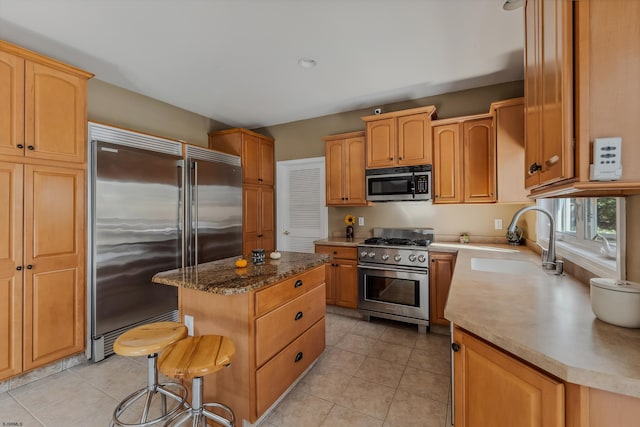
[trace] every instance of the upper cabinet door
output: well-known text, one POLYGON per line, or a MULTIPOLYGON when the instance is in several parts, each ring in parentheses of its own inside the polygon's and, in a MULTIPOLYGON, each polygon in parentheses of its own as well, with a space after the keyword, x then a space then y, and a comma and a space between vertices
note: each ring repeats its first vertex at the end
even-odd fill
POLYGON ((563 180, 574 176, 573 109, 573 2, 562 0, 528 0, 525 9, 525 187, 530 188, 563 180))
POLYGON ((274 145, 272 141, 262 140, 260 144, 260 165, 259 170, 260 175, 259 179, 261 184, 266 185, 274 185, 275 180, 274 177, 274 145))
POLYGON ((25 83, 26 87, 25 110, 26 125, 25 130, 25 154, 29 157, 82 163, 86 161, 85 148, 87 135, 86 126, 86 80, 44 65, 27 61, 25 65, 25 83))
POLYGON ((430 114, 426 113, 420 113, 411 115, 398 117, 397 121, 398 131, 398 165, 420 165, 432 163, 432 146, 430 120, 430 114))
POLYGON ((365 144, 364 137, 347 138, 344 143, 345 160, 344 167, 346 190, 346 195, 347 199, 346 204, 351 205, 366 205, 366 192, 365 162, 364 158, 365 144))
POLYGON ((326 156, 325 164, 326 168, 326 205, 343 205, 345 202, 345 189, 346 185, 344 181, 344 172, 346 167, 344 159, 344 140, 334 140, 326 142, 325 152, 326 156))
POLYGON ((372 168, 388 167, 396 165, 396 118, 389 118, 371 121, 366 124, 367 145, 366 168, 372 168))
POLYGON ((0 98, 0 154, 13 155, 23 155, 24 149, 24 60, 14 55, 0 51, 0 92, 2 95, 0 98))
POLYGON ((456 123, 452 124, 433 126, 434 140, 434 160, 433 167, 434 203, 459 203, 463 201, 462 149, 460 124, 456 123))
POLYGON ((258 184, 260 176, 259 170, 260 166, 260 139, 252 135, 243 135, 242 152, 243 182, 245 183, 258 184))
POLYGON ((474 202, 483 203, 496 201, 496 150, 492 118, 463 122, 464 184, 464 202, 474 202))

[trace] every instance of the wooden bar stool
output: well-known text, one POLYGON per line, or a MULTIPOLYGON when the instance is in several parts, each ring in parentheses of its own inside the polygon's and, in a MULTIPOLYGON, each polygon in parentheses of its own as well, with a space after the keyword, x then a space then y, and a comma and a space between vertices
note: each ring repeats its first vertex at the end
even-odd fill
POLYGON ((158 383, 157 354, 170 345, 184 338, 187 334, 187 329, 185 325, 175 322, 158 322, 143 325, 129 330, 118 337, 114 344, 114 352, 119 355, 126 356, 147 356, 148 385, 136 391, 120 402, 113 413, 111 426, 134 427, 144 427, 167 419, 178 412, 186 405, 187 390, 182 384, 175 382, 158 383), (126 410, 143 396, 145 397, 144 405, 138 423, 129 423, 122 420, 126 410), (161 397, 161 415, 153 419, 149 419, 150 410, 153 398, 159 393, 161 397), (167 411, 167 397, 176 401, 176 406, 167 411), (176 392, 170 389, 174 388, 176 392))
POLYGON ((229 338, 216 335, 205 335, 185 338, 168 347, 159 358, 159 368, 165 375, 179 379, 192 379, 192 400, 189 408, 172 416, 164 426, 181 425, 191 419, 193 426, 206 426, 206 420, 209 419, 225 427, 235 427, 235 418, 233 412, 228 406, 220 403, 203 403, 203 377, 219 370, 229 365, 235 353, 235 345, 229 338), (227 418, 206 409, 207 408, 216 408, 226 413, 227 418))

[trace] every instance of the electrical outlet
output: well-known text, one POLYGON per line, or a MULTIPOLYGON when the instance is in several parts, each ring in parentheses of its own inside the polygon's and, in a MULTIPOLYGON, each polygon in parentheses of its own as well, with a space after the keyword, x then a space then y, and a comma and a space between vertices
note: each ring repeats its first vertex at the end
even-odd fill
POLYGON ((364 218, 365 217, 358 217, 358 224, 359 226, 363 226, 365 225, 364 218))
POLYGON ((188 335, 190 336, 194 336, 194 320, 193 316, 185 315, 184 318, 184 323, 188 330, 188 335))
POLYGON ((494 219, 494 228, 497 230, 501 230, 503 228, 502 219, 494 219))

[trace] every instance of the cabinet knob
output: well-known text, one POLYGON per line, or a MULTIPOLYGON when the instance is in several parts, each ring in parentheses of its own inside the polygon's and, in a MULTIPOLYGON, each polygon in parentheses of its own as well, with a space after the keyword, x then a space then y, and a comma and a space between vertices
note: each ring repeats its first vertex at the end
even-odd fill
POLYGON ((303 281, 299 279, 295 282, 294 287, 295 288, 301 287, 303 285, 303 281))
POLYGON ((264 180, 262 178, 258 178, 258 181, 261 182, 264 180))
POLYGON ((17 266, 16 269, 18 271, 20 271, 24 268, 21 266, 17 266))
POLYGON ((389 160, 393 160, 393 157, 389 157, 389 160))
POLYGON ((18 143, 17 148, 22 149, 24 148, 24 145, 23 144, 19 144, 18 143))
POLYGON ((35 147, 32 145, 30 145, 26 147, 30 150, 34 150, 35 147))
POLYGON ((303 312, 299 311, 295 316, 294 320, 300 320, 303 316, 303 312))
POLYGON ((302 361, 303 356, 303 352, 298 352, 295 357, 295 361, 296 363, 300 361, 301 359, 302 361))
POLYGON ((337 251, 333 251, 333 254, 336 255, 337 253, 337 251))
POLYGON ((458 352, 460 349, 460 345, 454 342, 454 343, 451 344, 451 348, 454 352, 458 352))
POLYGON ((261 238, 262 236, 263 238, 263 234, 258 234, 257 237, 261 238))
POLYGON ((557 155, 555 155, 553 156, 544 162, 549 166, 551 166, 558 162, 560 159, 561 158, 557 155))
POLYGON ((530 175, 532 175, 543 168, 543 167, 535 162, 530 165, 528 173, 530 175))
POLYGON ((32 265, 27 265, 26 268, 30 270, 34 268, 33 267, 32 265))
POLYGON ((403 160, 403 156, 402 158, 401 156, 397 159, 402 160, 403 160))

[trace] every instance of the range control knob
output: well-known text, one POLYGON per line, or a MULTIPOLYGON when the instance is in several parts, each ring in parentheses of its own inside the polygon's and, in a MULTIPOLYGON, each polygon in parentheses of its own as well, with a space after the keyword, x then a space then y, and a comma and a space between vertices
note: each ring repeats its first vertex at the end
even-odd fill
POLYGON ((375 256, 375 252, 369 252, 368 255, 369 258, 374 258, 375 256))
POLYGON ((415 262, 416 259, 416 255, 414 254, 410 254, 408 258, 410 262, 415 262))
POLYGON ((365 257, 367 256, 367 251, 361 251, 360 256, 364 258, 365 257))
POLYGON ((394 256, 394 260, 397 262, 400 262, 402 258, 401 255, 397 254, 394 256))
POLYGON ((388 260, 389 256, 388 254, 383 254, 381 257, 383 261, 384 261, 388 260))
POLYGON ((423 255, 419 255, 418 257, 418 261, 421 262, 421 263, 426 261, 426 257, 423 255))

